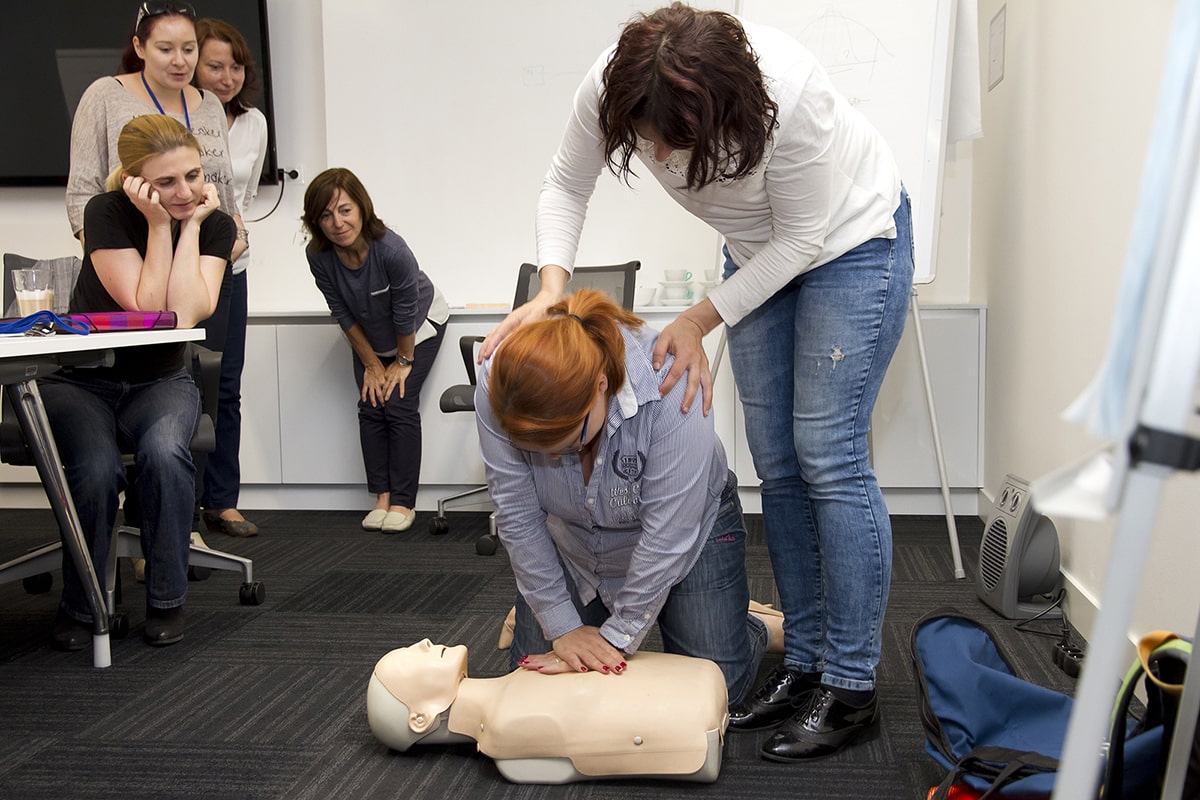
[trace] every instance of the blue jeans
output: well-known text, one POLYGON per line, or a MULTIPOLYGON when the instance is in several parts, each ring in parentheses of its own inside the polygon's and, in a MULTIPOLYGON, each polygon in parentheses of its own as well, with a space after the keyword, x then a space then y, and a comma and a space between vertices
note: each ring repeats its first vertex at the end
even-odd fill
MULTIPOLYGON (((707 659, 716 663, 724 675, 730 704, 739 703, 752 689, 762 655, 766 648, 768 635, 761 621, 748 614, 749 593, 745 570, 745 530, 735 476, 731 471, 713 530, 696 563, 686 577, 672 588, 657 620, 665 652, 707 659)), ((510 651, 510 669, 517 669, 519 660, 525 655, 550 652, 553 644, 545 640, 535 616, 522 597, 518 594, 515 631, 510 651)), ((583 607, 568 574, 563 572, 583 624, 598 627, 612 614, 598 597, 583 607)))
MULTIPOLYGON (((435 336, 420 342, 414 349, 414 364, 405 382, 405 395, 402 399, 396 391, 385 402, 377 407, 359 399, 358 408, 360 438, 368 489, 373 494, 390 493, 389 503, 414 509, 418 489, 422 451, 422 438, 420 408, 420 394, 444 337, 445 324, 431 323, 437 332, 435 336)), ((362 390, 365 368, 356 353, 352 358, 357 389, 362 390)), ((385 367, 394 362, 394 357, 381 359, 385 367)))
MULTIPOLYGON (((891 525, 869 457, 867 437, 874 405, 887 368, 903 332, 912 286, 911 210, 905 193, 895 214, 896 239, 872 239, 835 260, 800 275, 727 332, 731 363, 743 407, 748 443, 761 486, 765 534, 785 621, 785 663, 807 672, 820 672, 825 685, 853 690, 873 690, 891 574, 891 525)), ((726 254, 726 277, 736 269, 726 254)))
MULTIPOLYGON (((112 382, 81 369, 44 379, 39 386, 81 526, 102 589, 106 589, 104 575, 120 494, 131 482, 139 497, 141 542, 146 561, 147 604, 159 609, 183 605, 187 591, 187 565, 194 497, 195 472, 189 448, 200 414, 199 392, 186 369, 154 382, 135 384, 112 382), (128 477, 121 454, 130 453, 135 458, 128 477)), ((70 559, 64 553, 62 607, 76 620, 91 621, 90 607, 70 559)))
POLYGON ((197 326, 206 330, 205 346, 222 353, 219 379, 215 450, 206 457, 199 479, 202 485, 201 504, 206 508, 221 510, 238 506, 240 488, 241 380, 244 365, 248 308, 247 276, 245 272, 233 274, 232 265, 227 264, 215 313, 197 326))

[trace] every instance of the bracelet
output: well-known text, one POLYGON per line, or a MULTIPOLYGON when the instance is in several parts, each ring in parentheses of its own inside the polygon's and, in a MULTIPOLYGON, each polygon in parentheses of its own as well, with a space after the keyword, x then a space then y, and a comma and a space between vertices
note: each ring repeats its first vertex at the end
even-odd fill
POLYGON ((236 235, 238 239, 248 242, 248 230, 244 228, 239 228, 236 235))

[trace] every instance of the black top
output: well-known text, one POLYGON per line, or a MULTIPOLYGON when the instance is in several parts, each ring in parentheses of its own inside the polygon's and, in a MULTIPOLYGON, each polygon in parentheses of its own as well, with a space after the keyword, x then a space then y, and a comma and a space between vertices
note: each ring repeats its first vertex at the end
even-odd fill
MULTIPOLYGON (((92 261, 92 252, 103 249, 134 249, 145 259, 149 225, 146 219, 123 191, 114 191, 94 196, 87 204, 84 214, 85 256, 70 302, 70 313, 125 310, 110 295, 99 278, 92 261)), ((107 379, 135 383, 150 382, 174 373, 183 366, 183 342, 130 348, 116 350, 114 365, 97 374, 107 379)), ((231 217, 218 210, 201 222, 199 237, 199 254, 228 259, 235 241, 236 227, 231 217)), ((178 243, 178 228, 173 235, 173 245, 178 243)))

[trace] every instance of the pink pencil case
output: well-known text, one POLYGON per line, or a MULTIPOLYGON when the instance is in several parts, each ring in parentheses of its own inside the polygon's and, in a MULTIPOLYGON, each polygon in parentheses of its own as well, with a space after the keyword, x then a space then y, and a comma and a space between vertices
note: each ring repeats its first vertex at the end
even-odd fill
POLYGON ((112 312, 85 312, 66 315, 68 319, 85 325, 90 332, 104 332, 161 329, 173 329, 177 327, 176 313, 169 311, 116 311, 112 312))

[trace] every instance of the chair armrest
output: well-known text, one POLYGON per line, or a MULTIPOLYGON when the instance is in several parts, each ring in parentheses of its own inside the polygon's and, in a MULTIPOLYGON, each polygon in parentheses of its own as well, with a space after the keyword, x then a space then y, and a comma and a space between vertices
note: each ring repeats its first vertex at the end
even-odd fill
POLYGON ((476 370, 475 345, 484 341, 485 337, 479 336, 462 336, 459 343, 464 365, 466 371, 471 385, 475 385, 476 381, 476 370))

